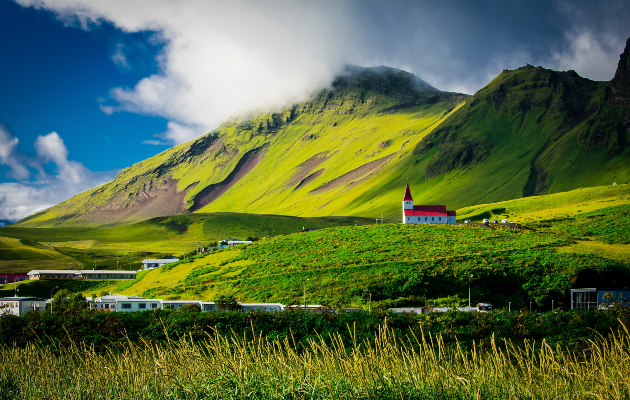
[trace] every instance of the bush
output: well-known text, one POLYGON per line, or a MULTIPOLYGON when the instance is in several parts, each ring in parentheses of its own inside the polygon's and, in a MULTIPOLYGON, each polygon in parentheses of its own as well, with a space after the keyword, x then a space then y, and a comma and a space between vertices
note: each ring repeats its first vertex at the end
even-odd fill
POLYGON ((201 308, 198 304, 192 303, 188 304, 186 304, 178 308, 177 312, 201 312, 201 308))

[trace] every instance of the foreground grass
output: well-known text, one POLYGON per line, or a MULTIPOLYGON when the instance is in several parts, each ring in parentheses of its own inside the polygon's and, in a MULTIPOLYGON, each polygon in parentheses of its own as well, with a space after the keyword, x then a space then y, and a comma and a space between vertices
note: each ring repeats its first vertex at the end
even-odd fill
POLYGON ((310 340, 307 349, 297 352, 290 339, 268 340, 254 334, 252 340, 210 333, 204 341, 196 342, 184 338, 161 345, 128 343, 123 349, 101 352, 80 344, 58 349, 32 344, 24 348, 0 348, 0 399, 172 399, 220 398, 225 399, 397 399, 430 398, 434 399, 575 398, 621 399, 630 397, 630 340, 627 330, 591 341, 589 350, 579 354, 552 347, 545 343, 502 343, 501 347, 492 339, 488 347, 475 346, 468 352, 457 346, 446 347, 441 337, 411 337, 412 346, 398 340, 386 327, 378 330, 375 341, 357 342, 349 328, 352 343, 345 343, 339 334, 333 334, 327 344, 321 337, 310 340))

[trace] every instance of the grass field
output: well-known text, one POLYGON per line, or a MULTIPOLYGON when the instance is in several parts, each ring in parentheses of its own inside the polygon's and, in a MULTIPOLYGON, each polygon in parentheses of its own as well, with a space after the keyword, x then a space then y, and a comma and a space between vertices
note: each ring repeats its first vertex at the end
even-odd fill
POLYGON ((78 343, 58 349, 32 344, 25 347, 0 347, 0 398, 13 399, 68 398, 93 399, 188 399, 211 398, 234 399, 252 398, 263 399, 504 399, 508 398, 621 399, 630 397, 629 337, 627 331, 595 339, 588 351, 578 354, 560 347, 554 348, 545 343, 496 343, 493 337, 486 348, 479 343, 468 352, 456 345, 447 347, 441 337, 411 336, 409 341, 400 341, 385 327, 380 327, 375 340, 362 342, 354 338, 346 344, 338 333, 331 336, 331 345, 315 336, 304 351, 297 351, 290 340, 270 340, 253 332, 253 338, 212 334, 199 343, 184 337, 162 345, 129 342, 110 351, 96 352, 91 347, 78 343))
MULTIPOLYGON (((522 222, 528 229, 513 230, 503 226, 487 228, 472 225, 438 226, 374 225, 372 219, 344 217, 312 218, 225 213, 184 215, 157 218, 125 226, 101 228, 1 228, 0 235, 10 234, 24 239, 6 239, 7 243, 19 244, 24 258, 32 252, 37 257, 29 261, 11 259, 14 250, 2 248, 0 254, 8 254, 3 261, 6 270, 22 266, 26 271, 46 261, 40 258, 58 256, 56 264, 62 266, 61 260, 75 260, 88 268, 93 267, 95 253, 98 268, 116 268, 116 260, 123 269, 138 269, 141 258, 180 254, 218 239, 258 237, 261 241, 245 247, 226 250, 168 269, 164 268, 144 273, 137 282, 104 282, 96 288, 77 286, 73 289, 92 295, 94 290, 172 299, 187 298, 211 300, 221 293, 236 293, 241 301, 259 301, 302 302, 305 296, 309 302, 340 303, 362 306, 366 305, 366 293, 372 292, 374 301, 390 305, 467 303, 467 276, 474 275, 474 301, 489 301, 500 306, 510 301, 517 307, 534 300, 542 307, 553 299, 566 303, 566 291, 575 285, 591 284, 584 278, 591 273, 604 277, 603 271, 613 270, 625 277, 629 269, 630 222, 630 185, 619 185, 581 189, 559 194, 531 197, 459 210, 459 219, 504 218, 522 222), (308 226, 335 228, 300 234, 288 234, 308 226)), ((21 283, 23 294, 44 296, 50 288, 29 283, 21 283)))
MULTIPOLYGON (((630 241, 629 206, 616 206, 578 217, 540 223, 535 229, 512 229, 500 225, 488 227, 473 225, 413 225, 391 224, 330 228, 312 232, 274 237, 242 247, 223 250, 200 258, 192 258, 176 265, 145 272, 134 282, 113 282, 103 285, 99 290, 151 298, 211 300, 221 293, 233 293, 242 301, 328 303, 367 306, 367 294, 371 292, 376 305, 423 305, 435 302, 443 304, 446 298, 454 304, 467 304, 468 278, 472 275, 472 303, 487 301, 499 307, 507 306, 508 301, 515 308, 525 307, 531 301, 539 308, 551 307, 551 299, 558 305, 567 304, 567 291, 576 285, 594 285, 592 273, 605 279, 606 273, 615 273, 617 284, 630 284, 630 260, 627 256, 626 242, 630 241), (620 220, 619 224, 611 225, 610 218, 620 220)), ((19 284, 24 294, 33 283, 19 284)), ((36 286, 32 286, 33 294, 37 294, 36 286)))
POLYGON ((156 218, 128 225, 102 228, 27 228, 16 226, 0 228, 0 272, 26 272, 36 268, 42 269, 91 268, 95 267, 95 255, 97 268, 113 269, 119 265, 127 269, 131 260, 131 269, 138 269, 141 261, 144 257, 160 258, 196 251, 198 243, 200 248, 217 241, 230 238, 245 239, 249 237, 261 238, 283 235, 309 227, 319 228, 357 224, 361 225, 375 223, 372 219, 348 217, 328 217, 306 218, 277 215, 267 215, 228 213, 218 213, 208 214, 196 213, 177 216, 156 218))
POLYGON ((535 221, 554 219, 568 217, 583 213, 617 205, 630 204, 630 184, 613 186, 602 186, 582 188, 570 191, 548 195, 527 197, 514 200, 468 207, 457 210, 457 218, 459 223, 468 218, 473 222, 481 222, 484 218, 501 220, 505 218, 518 223, 529 223, 535 221))

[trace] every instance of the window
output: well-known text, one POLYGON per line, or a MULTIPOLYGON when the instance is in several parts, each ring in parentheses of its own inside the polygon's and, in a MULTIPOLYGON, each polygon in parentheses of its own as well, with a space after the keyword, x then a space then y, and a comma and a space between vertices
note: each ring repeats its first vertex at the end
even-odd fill
POLYGON ((141 309, 146 309, 146 303, 138 303, 138 308, 141 309))
POLYGON ((428 217, 425 217, 425 221, 429 220, 428 219, 428 217))
POLYGON ((439 221, 441 221, 441 217, 439 217, 439 221))
POLYGON ((153 309, 158 308, 158 303, 151 303, 151 308, 153 309))
POLYGON ((131 304, 129 303, 123 303, 121 308, 124 309, 131 309, 131 304))
POLYGON ((105 308, 108 309, 109 309, 109 304, 105 304, 105 308))
POLYGON ((434 217, 432 217, 432 221, 434 221, 434 217))

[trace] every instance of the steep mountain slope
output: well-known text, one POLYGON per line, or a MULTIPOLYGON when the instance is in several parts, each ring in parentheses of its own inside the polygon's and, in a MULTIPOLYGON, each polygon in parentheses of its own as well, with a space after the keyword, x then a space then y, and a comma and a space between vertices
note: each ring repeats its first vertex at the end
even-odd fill
POLYGON ((387 165, 399 163, 429 128, 461 102, 467 96, 438 91, 410 73, 386 67, 370 68, 348 67, 346 73, 338 77, 330 87, 314 95, 310 101, 272 113, 254 114, 232 118, 216 130, 195 140, 175 147, 120 172, 115 180, 21 221, 21 226, 60 226, 112 224, 193 211, 231 210, 241 212, 261 212, 266 208, 274 213, 298 215, 329 215, 334 207, 321 208, 344 192, 371 178, 387 165))
POLYGON ((630 40, 612 82, 595 82, 581 77, 573 71, 561 72, 530 66, 504 71, 472 97, 438 91, 411 74, 386 67, 372 68, 351 67, 329 87, 314 95, 310 101, 271 113, 260 113, 232 118, 218 129, 188 143, 173 148, 122 171, 115 180, 19 222, 24 227, 116 224, 184 212, 225 212, 270 213, 301 216, 356 215, 379 217, 382 211, 389 220, 399 220, 402 191, 408 178, 416 203, 447 204, 451 209, 591 186, 630 182, 630 40))

